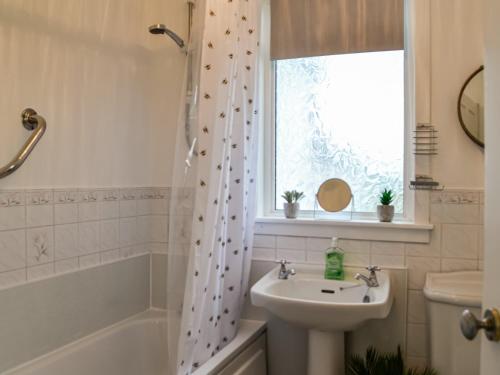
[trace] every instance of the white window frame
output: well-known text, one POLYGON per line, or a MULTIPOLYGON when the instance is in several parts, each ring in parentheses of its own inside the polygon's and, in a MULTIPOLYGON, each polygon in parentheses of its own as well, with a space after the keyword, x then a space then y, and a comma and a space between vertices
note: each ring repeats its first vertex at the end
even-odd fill
MULTIPOLYGON (((276 138, 276 61, 268 61, 264 68, 264 91, 265 109, 263 129, 263 142, 261 142, 264 160, 262 174, 263 179, 261 216, 268 217, 283 217, 283 210, 276 207, 276 186, 275 182, 276 174, 276 156, 275 152, 276 138)), ((404 160, 403 181, 404 185, 403 214, 395 214, 395 221, 404 222, 414 222, 414 194, 409 188, 409 183, 413 172, 414 158, 412 154, 412 128, 410 112, 410 85, 408 66, 408 54, 406 48, 404 52, 405 60, 405 99, 404 160)), ((377 221, 376 212, 357 212, 345 211, 337 213, 323 213, 318 205, 318 210, 301 210, 300 216, 309 219, 336 220, 343 221, 347 220, 372 221, 377 221)), ((356 205, 354 201, 354 209, 356 205)))
POLYGON ((376 220, 349 220, 308 218, 301 215, 298 219, 292 220, 286 219, 273 209, 274 184, 270 178, 274 175, 274 162, 272 154, 272 143, 274 139, 273 118, 274 112, 270 98, 274 91, 273 68, 270 58, 270 0, 264 0, 261 28, 261 47, 260 62, 259 119, 260 125, 258 162, 259 170, 257 204, 257 215, 254 228, 255 234, 270 235, 323 237, 335 236, 347 239, 407 242, 426 244, 430 242, 433 226, 430 222, 430 192, 409 190, 408 183, 416 174, 429 174, 431 170, 431 160, 428 156, 415 159, 412 150, 413 131, 418 123, 432 123, 431 108, 431 63, 430 0, 405 0, 405 20, 407 33, 405 37, 405 181, 404 221, 381 223, 376 220))

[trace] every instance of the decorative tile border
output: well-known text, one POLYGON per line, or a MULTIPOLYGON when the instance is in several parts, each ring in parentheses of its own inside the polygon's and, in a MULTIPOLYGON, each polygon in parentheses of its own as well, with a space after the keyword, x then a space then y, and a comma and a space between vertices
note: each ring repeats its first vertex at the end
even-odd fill
POLYGON ((170 188, 160 187, 147 187, 127 188, 110 187, 106 188, 12 190, 0 190, 0 289, 60 274, 111 262, 119 261, 128 257, 154 252, 167 252, 168 215, 170 188))

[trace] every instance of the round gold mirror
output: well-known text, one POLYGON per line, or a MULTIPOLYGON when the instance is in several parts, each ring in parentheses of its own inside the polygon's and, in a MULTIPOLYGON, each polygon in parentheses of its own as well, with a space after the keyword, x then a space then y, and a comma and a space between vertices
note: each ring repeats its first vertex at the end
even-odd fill
POLYGON ((469 137, 473 141, 480 146, 484 148, 484 67, 480 66, 465 82, 461 90, 458 101, 458 115, 460 123, 464 131, 469 137))
POLYGON ((352 194, 350 186, 343 180, 337 178, 333 178, 327 180, 322 183, 318 190, 317 195, 317 199, 319 204, 325 211, 330 212, 336 212, 341 211, 347 207, 350 203, 352 198, 352 194))

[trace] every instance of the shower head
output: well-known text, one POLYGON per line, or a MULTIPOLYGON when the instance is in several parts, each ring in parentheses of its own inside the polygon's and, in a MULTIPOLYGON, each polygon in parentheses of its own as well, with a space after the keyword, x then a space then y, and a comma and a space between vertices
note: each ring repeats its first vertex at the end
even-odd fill
POLYGON ((174 40, 174 41, 180 48, 184 48, 185 44, 182 38, 181 38, 175 33, 162 24, 156 24, 149 26, 149 32, 152 34, 156 35, 165 34, 167 35, 174 40))

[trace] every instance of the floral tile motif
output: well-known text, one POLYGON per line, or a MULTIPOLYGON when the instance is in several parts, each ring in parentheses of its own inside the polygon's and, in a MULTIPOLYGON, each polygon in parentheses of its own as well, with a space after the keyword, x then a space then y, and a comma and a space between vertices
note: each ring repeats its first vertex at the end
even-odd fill
POLYGON ((481 200, 481 192, 469 191, 464 191, 456 190, 458 191, 448 190, 437 192, 432 192, 431 197, 431 203, 434 204, 444 203, 447 204, 480 204, 481 200))
POLYGON ((71 190, 55 190, 54 193, 54 202, 57 203, 77 203, 78 201, 78 192, 75 188, 71 190))
POLYGON ((0 191, 0 207, 6 207, 21 206, 25 204, 25 193, 22 191, 0 191))
POLYGON ((31 190, 26 192, 26 204, 29 205, 45 205, 53 203, 53 191, 51 190, 31 190))

